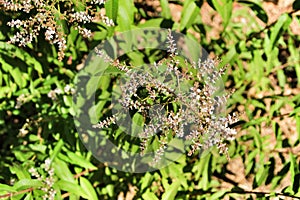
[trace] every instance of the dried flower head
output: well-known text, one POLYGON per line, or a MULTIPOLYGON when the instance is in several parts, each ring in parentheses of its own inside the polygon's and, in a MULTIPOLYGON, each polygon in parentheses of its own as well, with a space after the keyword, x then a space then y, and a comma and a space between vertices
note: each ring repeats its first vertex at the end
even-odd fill
MULTIPOLYGON (((113 60, 102 51, 96 48, 96 53, 106 62, 122 71, 126 75, 122 76, 123 81, 118 82, 121 93, 118 102, 125 110, 129 110, 132 113, 137 113, 143 117, 143 127, 138 135, 141 140, 140 150, 142 155, 146 153, 148 148, 153 141, 153 135, 158 139, 159 146, 154 150, 155 154, 152 166, 159 162, 163 154, 170 139, 175 137, 183 139, 186 143, 190 144, 188 155, 192 155, 198 150, 203 150, 208 149, 213 146, 217 146, 220 153, 227 153, 227 147, 225 141, 235 139, 236 131, 228 127, 238 119, 237 114, 229 115, 224 115, 222 107, 224 107, 230 94, 220 92, 219 83, 226 68, 216 69, 217 60, 207 59, 203 61, 199 60, 195 63, 181 62, 177 57, 177 48, 170 29, 167 36, 168 49, 167 47, 168 56, 162 59, 150 66, 134 67, 130 68, 117 59, 113 60)), ((108 128, 110 124, 122 124, 122 120, 127 121, 126 117, 122 119, 122 113, 116 113, 116 114, 101 121, 92 127, 99 128, 108 128)))
POLYGON ((20 46, 25 46, 28 44, 33 42, 39 34, 44 34, 46 41, 57 46, 58 50, 58 60, 63 60, 67 46, 66 35, 63 29, 67 28, 66 23, 67 23, 77 29, 82 36, 86 38, 92 37, 92 32, 84 26, 85 25, 98 20, 109 26, 113 26, 114 25, 113 21, 101 13, 97 11, 97 6, 104 4, 105 0, 95 0, 80 2, 86 4, 79 8, 76 2, 71 0, 63 1, 59 1, 21 0, 5 0, 0 3, 0 8, 7 12, 23 12, 27 13, 28 19, 12 19, 7 25, 18 30, 10 40, 11 43, 17 44, 20 46), (85 10, 80 10, 81 8, 85 10))

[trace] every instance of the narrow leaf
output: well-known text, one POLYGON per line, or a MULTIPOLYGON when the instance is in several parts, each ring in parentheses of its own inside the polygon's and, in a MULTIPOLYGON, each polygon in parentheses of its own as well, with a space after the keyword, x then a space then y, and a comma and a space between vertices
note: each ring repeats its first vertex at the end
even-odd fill
POLYGON ((98 200, 97 194, 96 193, 91 183, 86 178, 82 177, 80 177, 80 185, 84 191, 85 191, 88 196, 88 199, 91 200, 98 200))
POLYGON ((174 182, 170 185, 166 191, 162 196, 162 200, 171 200, 175 199, 175 197, 178 191, 178 189, 180 185, 180 181, 176 181, 174 182))
POLYGON ((160 0, 160 2, 162 9, 162 14, 161 12, 162 17, 167 18, 165 19, 170 19, 171 17, 171 12, 169 6, 168 0, 160 0))
POLYGON ((183 7, 181 19, 180 24, 180 30, 182 30, 186 29, 190 27, 194 21, 196 17, 199 13, 200 12, 200 8, 198 7, 197 6, 193 0, 186 0, 184 3, 184 7, 183 7))
POLYGON ((32 187, 35 188, 40 187, 44 184, 42 182, 38 180, 27 179, 23 179, 19 181, 14 185, 14 189, 15 188, 18 190, 32 187))
POLYGON ((118 2, 120 1, 116 0, 110 0, 106 2, 105 5, 106 16, 114 21, 115 24, 117 20, 118 10, 118 2))
POLYGON ((7 185, 5 184, 1 184, 0 182, 0 191, 12 192, 16 192, 17 190, 12 186, 7 185))

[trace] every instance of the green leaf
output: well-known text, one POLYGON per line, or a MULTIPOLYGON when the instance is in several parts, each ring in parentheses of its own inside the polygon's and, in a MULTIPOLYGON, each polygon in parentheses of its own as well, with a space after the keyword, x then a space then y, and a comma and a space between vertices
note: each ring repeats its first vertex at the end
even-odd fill
POLYGON ((16 192, 17 190, 12 186, 7 185, 3 184, 0 183, 0 191, 12 192, 16 192))
POLYGON ((183 7, 182 14, 180 22, 180 30, 188 29, 193 23, 200 11, 200 8, 195 4, 194 0, 186 0, 185 2, 184 0, 184 5, 183 7))
POLYGON ((42 144, 29 144, 29 147, 34 151, 36 151, 44 154, 47 148, 47 146, 42 144))
POLYGON ((285 88, 284 87, 286 83, 286 78, 283 70, 282 69, 278 69, 277 72, 278 81, 281 88, 285 88))
POLYGON ((34 156, 35 154, 35 153, 31 151, 26 153, 23 152, 25 151, 19 150, 13 150, 13 152, 16 158, 20 161, 24 162, 28 160, 34 156))
POLYGON ((261 117, 259 118, 250 120, 252 121, 246 122, 243 126, 243 128, 245 128, 256 125, 261 124, 263 122, 269 121, 268 120, 268 118, 266 117, 261 117))
POLYGON ((235 46, 231 46, 230 48, 229 46, 229 51, 227 52, 225 57, 222 58, 223 62, 221 62, 219 67, 223 67, 232 60, 233 60, 238 57, 238 54, 236 50, 235 46))
POLYGON ((245 4, 249 6, 259 19, 263 21, 264 23, 268 23, 268 17, 266 13, 262 7, 256 3, 251 1, 243 0, 239 0, 238 2, 242 4, 245 4))
POLYGON ((202 167, 201 174, 202 172, 202 177, 199 182, 199 186, 204 190, 207 190, 209 187, 211 176, 211 162, 212 158, 211 154, 209 154, 206 156, 200 161, 202 166, 201 169, 202 167))
POLYGON ((98 200, 97 194, 96 193, 92 185, 89 181, 89 180, 83 177, 80 177, 80 185, 85 192, 87 193, 88 197, 89 200, 98 200))
POLYGON ((28 193, 24 199, 25 200, 33 200, 34 199, 32 193, 28 193))
POLYGON ((261 108, 263 110, 267 109, 266 108, 265 104, 258 100, 254 99, 252 99, 251 102, 251 104, 258 108, 261 108))
POLYGON ((212 2, 217 11, 221 16, 223 21, 224 30, 225 30, 231 18, 233 6, 233 1, 231 0, 212 0, 212 2))
POLYGON ((83 3, 84 1, 71 0, 74 5, 74 7, 77 12, 82 11, 84 11, 86 7, 87 6, 83 3))
MULTIPOLYGON (((298 140, 300 143, 300 115, 298 116, 296 115, 295 119, 296 117, 296 128, 298 135, 298 140)), ((298 113, 300 113, 300 108, 299 111, 298 113)))
POLYGON ((142 194, 142 198, 144 199, 159 200, 156 195, 152 192, 149 191, 151 190, 147 190, 146 192, 142 194))
POLYGON ((266 179, 268 175, 268 172, 270 167, 271 166, 262 164, 261 163, 265 162, 263 160, 264 157, 261 153, 260 158, 260 163, 258 163, 262 165, 259 166, 258 169, 258 170, 255 176, 255 181, 253 183, 253 187, 255 188, 262 185, 263 183, 266 179))
POLYGON ((263 146, 262 145, 262 138, 258 131, 254 128, 252 128, 251 131, 252 134, 253 132, 255 144, 256 145, 258 149, 262 150, 263 146))
MULTIPOLYGON (((68 34, 69 34, 69 30, 67 24, 67 23, 64 16, 63 15, 60 11, 53 9, 53 13, 55 18, 55 20, 57 24, 63 32, 63 33, 68 34)), ((83 11, 85 6, 83 3, 78 1, 72 0, 74 3, 77 12, 78 11, 83 11)))
POLYGON ((18 190, 24 189, 32 187, 35 188, 43 186, 43 185, 42 181, 38 180, 27 179, 23 179, 19 181, 14 185, 14 189, 15 188, 18 190))
POLYGON ((298 189, 299 187, 299 179, 297 180, 296 176, 299 172, 299 169, 297 161, 295 156, 291 153, 290 154, 290 161, 291 165, 290 166, 290 170, 289 170, 291 173, 291 185, 295 185, 298 184, 298 189))
POLYGON ((70 182, 75 183, 75 179, 74 179, 73 175, 69 169, 67 164, 63 161, 62 161, 57 158, 55 158, 53 163, 52 164, 53 167, 55 171, 55 173, 60 179, 70 182))
POLYGON ((43 72, 42 66, 40 62, 39 62, 27 52, 11 44, 9 44, 5 42, 0 41, 0 54, 2 54, 7 55, 7 56, 12 58, 13 59, 17 58, 21 60, 26 63, 27 66, 29 67, 33 66, 33 67, 38 73, 42 74, 43 72))
POLYGON ((131 127, 132 129, 131 134, 132 136, 136 136, 140 133, 142 132, 144 123, 144 119, 142 115, 138 113, 135 113, 133 117, 132 118, 132 127, 131 127))
POLYGON ((141 191, 142 191, 148 187, 149 187, 153 179, 152 175, 150 173, 146 173, 142 178, 140 182, 141 182, 141 191))
MULTIPOLYGON (((101 76, 99 81, 101 90, 105 91, 106 90, 111 86, 111 80, 110 76, 106 76, 105 75, 101 76)), ((107 68, 109 69, 105 71, 107 71, 112 68, 107 68)))
POLYGON ((50 153, 50 158, 52 162, 53 160, 61 150, 62 146, 63 148, 64 143, 62 139, 58 141, 58 142, 55 146, 54 150, 50 153))
POLYGON ((272 117, 277 115, 280 110, 281 107, 284 106, 284 100, 278 99, 279 100, 275 100, 277 101, 276 104, 272 104, 269 111, 270 115, 270 118, 272 118, 272 117))
POLYGON ((178 191, 178 189, 180 185, 180 181, 177 181, 173 182, 167 189, 166 187, 166 191, 162 196, 162 200, 171 200, 175 199, 175 197, 178 191))
POLYGON ((10 167, 10 169, 11 173, 16 174, 18 178, 18 179, 22 180, 20 179, 30 179, 30 175, 28 171, 23 167, 20 165, 14 164, 14 165, 10 167))
POLYGON ((73 102, 72 97, 73 96, 65 95, 63 96, 63 100, 66 106, 71 107, 73 102))
POLYGON ((268 51, 269 53, 273 49, 278 41, 279 38, 283 31, 287 29, 292 21, 292 19, 290 15, 286 13, 282 15, 281 15, 274 26, 271 29, 270 41, 270 45, 268 51))
POLYGON ((76 154, 72 152, 68 151, 67 154, 70 159, 71 163, 75 164, 76 165, 80 166, 84 168, 93 169, 97 169, 97 167, 92 164, 88 161, 83 158, 83 157, 76 154))
POLYGON ((89 199, 89 194, 88 196, 87 191, 84 191, 83 188, 76 184, 77 183, 67 181, 65 180, 60 180, 55 184, 59 186, 61 190, 69 192, 72 194, 74 194, 80 196, 84 198, 89 199))
POLYGON ((105 189, 106 189, 109 196, 112 197, 114 194, 114 185, 113 184, 109 184, 107 185, 106 185, 105 189))
POLYGON ((256 149, 252 151, 248 154, 247 159, 245 165, 246 163, 246 168, 245 172, 247 176, 250 172, 254 164, 255 164, 254 161, 255 158, 259 152, 259 149, 256 149))
POLYGON ((211 195, 210 199, 212 200, 216 200, 223 199, 223 198, 227 191, 223 190, 215 192, 213 195, 211 195))
POLYGON ((171 163, 168 167, 161 169, 160 172, 162 173, 163 177, 167 179, 169 177, 176 178, 184 188, 188 188, 188 184, 185 176, 183 172, 183 169, 184 165, 174 164, 176 163, 171 163))
POLYGON ((116 23, 118 14, 118 2, 120 1, 116 0, 108 0, 110 1, 106 1, 105 6, 106 16, 114 21, 114 23, 116 23))
POLYGON ((117 21, 118 22, 118 26, 120 29, 120 31, 123 31, 130 30, 134 20, 134 14, 135 10, 136 10, 134 5, 133 0, 119 0, 119 9, 117 21))
POLYGON ((161 14, 163 18, 164 17, 166 19, 170 19, 171 17, 171 12, 169 6, 168 0, 160 0, 160 2, 162 10, 161 14))
MULTIPOLYGON (((3 74, 1 69, 0 71, 0 84, 2 87, 3 83, 3 74)), ((0 58, 0 62, 3 63, 1 61, 3 60, 0 58)), ((1 95, 0 94, 0 96, 1 96, 1 95)))
POLYGON ((19 68, 14 68, 11 72, 11 74, 16 84, 21 88, 25 87, 26 83, 26 82, 23 81, 21 72, 20 72, 19 68))

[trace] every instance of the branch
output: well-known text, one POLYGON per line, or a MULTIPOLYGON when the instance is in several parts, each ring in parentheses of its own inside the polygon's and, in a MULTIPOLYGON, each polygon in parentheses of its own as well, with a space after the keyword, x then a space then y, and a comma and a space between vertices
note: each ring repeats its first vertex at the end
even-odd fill
POLYGON ((27 189, 26 189, 13 193, 9 193, 2 195, 0 195, 0 199, 5 198, 11 197, 14 196, 25 193, 30 192, 31 192, 35 189, 32 187, 27 189))

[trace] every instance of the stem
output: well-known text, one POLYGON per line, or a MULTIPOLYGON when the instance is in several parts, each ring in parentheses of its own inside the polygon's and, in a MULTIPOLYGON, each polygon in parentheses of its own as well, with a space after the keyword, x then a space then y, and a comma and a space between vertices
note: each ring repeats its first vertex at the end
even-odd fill
POLYGON ((25 193, 30 192, 31 192, 35 189, 32 187, 27 189, 26 189, 13 193, 8 193, 4 195, 0 195, 0 200, 2 198, 6 198, 14 196, 25 193))
POLYGON ((87 169, 83 171, 79 173, 78 172, 75 176, 74 174, 74 177, 76 179, 88 173, 96 170, 97 169, 87 169))

